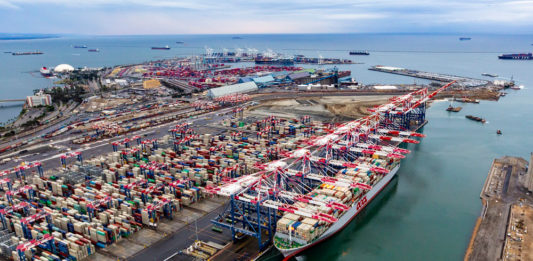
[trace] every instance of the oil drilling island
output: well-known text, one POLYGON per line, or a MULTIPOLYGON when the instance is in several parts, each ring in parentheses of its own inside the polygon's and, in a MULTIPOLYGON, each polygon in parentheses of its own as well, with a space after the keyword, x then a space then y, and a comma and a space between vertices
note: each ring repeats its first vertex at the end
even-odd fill
POLYGON ((426 113, 433 99, 498 100, 513 83, 483 80, 383 66, 369 67, 377 76, 384 72, 431 79, 431 84, 368 85, 358 82, 351 72, 338 69, 336 65, 354 63, 349 60, 333 58, 286 57, 269 53, 216 52, 207 50, 205 55, 156 60, 141 63, 100 68, 75 68, 66 64, 41 69, 41 74, 54 82, 54 86, 36 91, 25 99, 24 109, 16 120, 0 128, 0 256, 7 260, 249 260, 259 258, 269 251, 280 251, 279 259, 290 260, 340 232, 394 179, 403 159, 425 136, 420 129, 427 124, 426 113))

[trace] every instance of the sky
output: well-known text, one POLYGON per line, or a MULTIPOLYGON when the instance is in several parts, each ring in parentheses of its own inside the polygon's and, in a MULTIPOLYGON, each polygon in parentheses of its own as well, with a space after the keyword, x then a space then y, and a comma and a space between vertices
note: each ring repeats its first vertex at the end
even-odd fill
POLYGON ((445 1, 431 0, 237 0, 69 0, 0 0, 0 33, 34 33, 112 35, 159 34, 250 34, 273 33, 491 33, 529 34, 533 33, 533 0, 451 0, 445 1))

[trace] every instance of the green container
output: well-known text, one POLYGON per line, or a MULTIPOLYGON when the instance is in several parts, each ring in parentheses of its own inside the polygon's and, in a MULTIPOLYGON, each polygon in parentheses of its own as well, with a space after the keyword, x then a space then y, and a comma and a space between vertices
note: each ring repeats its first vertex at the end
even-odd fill
POLYGON ((105 236, 105 233, 100 231, 97 231, 97 234, 100 235, 105 236))
POLYGON ((155 183, 155 180, 153 179, 148 179, 148 182, 151 183, 155 183))
POLYGON ((239 127, 244 127, 244 122, 239 122, 239 127))

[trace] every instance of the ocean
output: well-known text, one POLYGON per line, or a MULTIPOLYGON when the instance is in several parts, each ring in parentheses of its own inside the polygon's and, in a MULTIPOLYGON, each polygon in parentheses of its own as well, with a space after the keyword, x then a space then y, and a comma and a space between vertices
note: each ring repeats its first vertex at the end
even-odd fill
MULTIPOLYGON (((461 35, 401 34, 351 34, 305 35, 239 35, 244 39, 232 39, 233 35, 108 36, 76 36, 37 40, 0 41, 0 99, 19 99, 31 94, 33 89, 52 86, 52 81, 40 77, 38 70, 43 66, 51 67, 64 63, 79 67, 98 67, 141 62, 149 60, 203 53, 206 46, 216 50, 240 48, 270 49, 290 55, 301 54, 311 57, 330 57, 351 59, 364 64, 342 65, 339 69, 352 71, 352 76, 364 84, 428 83, 427 81, 367 70, 372 65, 385 65, 482 78, 481 73, 495 73, 505 79, 512 78, 525 88, 518 91, 508 90, 508 95, 497 102, 483 101, 479 104, 462 104, 463 110, 454 114, 444 111, 449 102, 439 101, 433 103, 427 114, 428 124, 422 130, 427 136, 420 144, 407 146, 413 152, 403 161, 396 182, 368 207, 365 212, 336 236, 304 254, 304 260, 459 260, 463 258, 476 219, 482 210, 479 194, 493 159, 506 155, 521 156, 528 160, 533 147, 532 131, 533 127, 533 61, 519 61, 497 60, 497 54, 512 52, 532 52, 533 35, 470 35, 471 41, 458 41, 461 35), (8 51, 28 51, 39 50, 45 54, 37 56, 14 56, 2 53, 8 51), (467 114, 481 116, 489 122, 482 124, 464 119, 467 114), (369 50, 370 56, 348 56, 348 50, 369 50), (74 49, 72 45, 85 45, 100 49, 100 53, 90 53, 85 49, 74 49), (172 46, 170 51, 154 51, 150 46, 172 46), (495 135, 498 128, 504 132, 501 136, 495 135), (186 44, 175 44, 182 40, 186 44)), ((6 104, 0 110, 0 121, 5 121, 18 115, 21 105, 6 104)), ((269 260, 277 260, 281 256, 274 251, 265 258, 269 260)))

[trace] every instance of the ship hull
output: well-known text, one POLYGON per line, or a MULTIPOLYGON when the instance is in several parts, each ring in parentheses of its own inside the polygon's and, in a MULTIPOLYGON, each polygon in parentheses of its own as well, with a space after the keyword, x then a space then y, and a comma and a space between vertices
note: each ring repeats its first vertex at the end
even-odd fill
POLYGON ((387 186, 394 177, 399 169, 400 164, 395 167, 384 177, 366 194, 356 203, 343 215, 327 230, 318 238, 313 242, 303 246, 297 248, 287 249, 282 249, 275 247, 285 256, 284 260, 287 260, 293 257, 307 249, 324 241, 342 230, 387 186), (365 202, 361 204, 360 202, 365 202))

